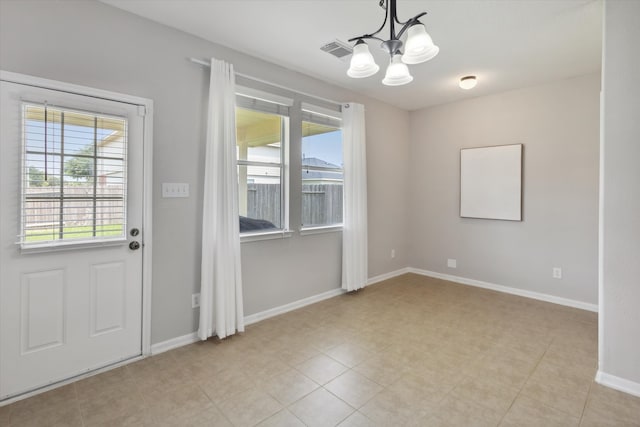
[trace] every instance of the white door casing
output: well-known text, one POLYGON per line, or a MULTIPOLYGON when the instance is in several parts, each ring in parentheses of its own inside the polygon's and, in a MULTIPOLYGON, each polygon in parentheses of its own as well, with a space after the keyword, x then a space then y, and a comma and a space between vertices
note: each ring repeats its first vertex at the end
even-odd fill
POLYGON ((12 73, 1 72, 0 117, 0 401, 125 360, 149 353, 150 329, 151 190, 151 101, 12 73), (17 244, 21 230, 22 102, 45 103, 71 109, 126 117, 128 133, 126 239, 108 244, 93 243, 29 250, 17 244), (129 243, 135 240, 143 246, 138 250, 129 249, 129 243), (134 227, 141 231, 134 238, 129 232, 134 227))

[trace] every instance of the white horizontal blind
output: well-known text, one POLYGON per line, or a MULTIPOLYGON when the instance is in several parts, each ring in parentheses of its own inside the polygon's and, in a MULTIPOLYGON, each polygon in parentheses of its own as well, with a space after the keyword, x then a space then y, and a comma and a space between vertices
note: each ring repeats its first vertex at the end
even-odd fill
POLYGON ((342 124, 341 119, 334 117, 306 110, 302 110, 302 120, 308 122, 319 124, 336 128, 341 128, 342 124))
POLYGON ((25 246, 120 239, 125 237, 126 223, 126 180, 127 120, 121 117, 109 116, 43 104, 23 103, 23 149, 22 210, 20 242, 25 246))
POLYGON ((248 96, 237 94, 236 97, 236 107, 257 111, 270 114, 275 114, 288 117, 290 114, 290 107, 286 105, 248 96))

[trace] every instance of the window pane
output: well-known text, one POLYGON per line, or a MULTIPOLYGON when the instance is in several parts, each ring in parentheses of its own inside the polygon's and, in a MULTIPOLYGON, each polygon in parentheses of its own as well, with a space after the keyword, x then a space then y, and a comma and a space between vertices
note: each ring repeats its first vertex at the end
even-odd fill
POLYGON ((303 205, 302 218, 302 222, 304 226, 319 226, 343 223, 343 187, 342 182, 329 184, 325 183, 311 184, 305 184, 303 179, 302 194, 302 201, 303 205))
POLYGON ((283 128, 286 118, 276 114, 270 114, 242 108, 236 108, 237 142, 238 168, 240 232, 254 232, 262 230, 283 229, 282 184, 282 154, 284 133, 283 128), (263 163, 263 166, 254 164, 246 165, 241 162, 263 163))
POLYGON ((302 158, 302 223, 304 227, 315 226, 323 226, 342 223, 343 217, 343 211, 342 132, 339 128, 303 121, 302 158))
POLYGON ((237 158, 239 160, 274 163, 281 163, 282 135, 282 123, 283 119, 280 115, 269 114, 238 108, 237 108, 236 118, 237 136, 236 134, 237 146, 237 158))
POLYGON ((238 165, 239 187, 240 232, 253 232, 262 230, 282 229, 281 218, 281 169, 276 167, 268 167, 246 166, 238 165))
POLYGON ((343 164, 342 145, 342 133, 341 129, 303 121, 302 125, 303 129, 302 150, 303 167, 307 165, 312 166, 321 166, 333 168, 342 168, 343 164))

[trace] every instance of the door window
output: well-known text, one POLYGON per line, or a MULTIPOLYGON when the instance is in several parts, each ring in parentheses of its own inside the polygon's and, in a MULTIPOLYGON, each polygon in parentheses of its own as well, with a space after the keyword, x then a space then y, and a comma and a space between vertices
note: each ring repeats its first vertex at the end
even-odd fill
POLYGON ((125 239, 126 221, 126 186, 127 122, 125 118, 69 109, 43 104, 24 103, 22 107, 23 127, 23 159, 21 221, 20 243, 25 247, 38 246, 54 246, 64 243, 125 239))

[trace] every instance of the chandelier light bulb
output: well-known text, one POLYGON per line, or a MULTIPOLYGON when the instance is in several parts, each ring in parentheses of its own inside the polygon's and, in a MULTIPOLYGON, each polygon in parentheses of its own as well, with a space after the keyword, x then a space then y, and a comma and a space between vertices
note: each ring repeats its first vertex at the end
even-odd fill
POLYGON ((406 84, 410 83, 413 79, 406 64, 402 62, 399 54, 395 54, 392 58, 390 63, 386 71, 385 77, 382 81, 383 84, 389 86, 397 86, 406 84))
POLYGON ((378 72, 379 68, 370 52, 366 43, 361 40, 356 43, 353 49, 353 53, 350 64, 350 67, 347 72, 347 76, 354 78, 363 78, 371 76, 378 72))
POLYGON ((459 82, 459 87, 463 89, 467 90, 471 89, 475 87, 477 83, 477 79, 476 76, 470 75, 472 76, 466 76, 461 78, 459 82))
POLYGON ((405 52, 402 57, 402 61, 407 64, 416 64, 428 61, 437 55, 439 51, 439 47, 435 45, 426 30, 423 24, 419 23, 412 25, 408 30, 408 34, 405 46, 405 52))

